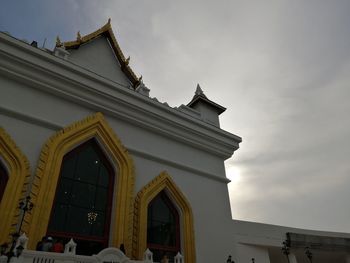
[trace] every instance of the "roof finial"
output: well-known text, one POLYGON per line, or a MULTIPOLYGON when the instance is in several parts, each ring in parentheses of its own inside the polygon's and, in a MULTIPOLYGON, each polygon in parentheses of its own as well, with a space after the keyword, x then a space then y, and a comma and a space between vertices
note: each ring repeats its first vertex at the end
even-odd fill
POLYGON ((56 41, 56 47, 61 47, 62 45, 62 43, 58 35, 57 34, 56 41))
POLYGON ((111 23, 111 18, 109 18, 107 24, 110 25, 111 23))
POLYGON ((195 93, 197 95, 204 95, 203 91, 198 83, 197 86, 195 93))
POLYGON ((198 83, 197 86, 195 93, 195 98, 196 96, 200 96, 206 98, 207 98, 200 86, 198 83))
POLYGON ((142 74, 138 79, 139 82, 141 82, 143 77, 142 74))
POLYGON ((127 66, 128 65, 130 60, 130 55, 125 61, 125 65, 127 66))
POLYGON ((79 41, 80 43, 81 39, 81 35, 79 30, 77 33, 77 41, 79 41))

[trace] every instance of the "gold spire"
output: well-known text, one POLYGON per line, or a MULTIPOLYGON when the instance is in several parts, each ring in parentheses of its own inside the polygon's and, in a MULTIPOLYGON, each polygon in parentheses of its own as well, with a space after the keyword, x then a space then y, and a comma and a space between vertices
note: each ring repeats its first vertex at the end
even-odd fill
POLYGON ((57 34, 56 41, 56 47, 62 47, 62 43, 58 35, 57 34))
POLYGON ((80 42, 81 42, 82 37, 81 36, 80 31, 78 31, 77 34, 77 41, 80 42))

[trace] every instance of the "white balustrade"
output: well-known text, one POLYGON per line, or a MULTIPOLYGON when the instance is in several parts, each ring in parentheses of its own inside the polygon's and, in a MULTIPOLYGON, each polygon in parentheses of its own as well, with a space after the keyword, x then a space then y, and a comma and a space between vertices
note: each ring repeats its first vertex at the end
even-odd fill
MULTIPOLYGON (((79 255, 74 254, 75 252, 75 247, 71 247, 71 249, 66 249, 64 253, 59 253, 39 251, 29 250, 24 250, 19 257, 12 257, 10 263, 153 263, 153 259, 152 252, 148 250, 145 254, 148 257, 141 261, 131 260, 123 254, 123 252, 116 248, 106 248, 96 255, 89 256, 79 255)), ((7 263, 7 257, 3 257, 5 258, 0 258, 0 263, 7 263)))
MULTIPOLYGON (((127 257, 126 257, 122 251, 116 248, 111 247, 103 250, 96 255, 88 256, 80 255, 76 255, 76 249, 77 245, 72 238, 65 246, 64 253, 60 253, 40 251, 26 250, 28 239, 24 233, 18 240, 15 248, 23 248, 21 255, 16 255, 10 259, 10 263, 153 263, 153 253, 148 249, 144 252, 144 256, 143 260, 131 260, 127 257)), ((184 263, 184 257, 179 252, 174 258, 174 263, 184 263)), ((0 263, 7 263, 7 256, 0 256, 0 263)))
POLYGON ((7 263, 8 258, 6 257, 8 256, 3 255, 1 256, 0 257, 0 263, 7 263))

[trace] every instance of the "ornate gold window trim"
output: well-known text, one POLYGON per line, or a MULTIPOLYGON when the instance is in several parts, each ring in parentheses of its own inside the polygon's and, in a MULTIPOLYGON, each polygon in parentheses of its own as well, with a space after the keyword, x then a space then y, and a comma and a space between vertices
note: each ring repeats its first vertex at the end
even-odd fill
MULTIPOLYGON (((18 206, 20 199, 25 198, 28 183, 30 176, 30 169, 28 160, 16 145, 10 136, 4 129, 0 127, 0 157, 8 171, 8 181, 0 205, 0 244, 11 241, 10 233, 17 232, 16 228, 19 221, 20 213, 18 206)), ((22 231, 26 232, 28 228, 28 223, 31 215, 28 212, 22 226, 22 231)))
POLYGON ((191 207, 185 196, 182 193, 171 178, 166 172, 163 172, 140 190, 135 199, 134 218, 133 250, 133 255, 135 258, 142 259, 144 251, 147 249, 147 219, 148 205, 161 191, 166 190, 169 196, 180 210, 180 219, 182 242, 182 250, 186 262, 191 263, 195 263, 195 244, 194 237, 193 216, 191 207))
POLYGON ((116 193, 113 202, 111 225, 110 246, 118 247, 123 243, 127 251, 131 252, 132 238, 132 220, 133 212, 132 207, 134 180, 134 168, 132 160, 127 151, 106 121, 102 113, 96 113, 59 131, 50 138, 43 147, 40 157, 32 189, 33 195, 36 196, 35 207, 33 210, 33 217, 29 231, 29 247, 34 249, 37 242, 46 234, 50 218, 50 214, 54 199, 63 157, 68 152, 80 144, 92 138, 96 138, 103 146, 113 163, 118 164, 115 168, 117 181, 115 180, 114 192, 116 193))

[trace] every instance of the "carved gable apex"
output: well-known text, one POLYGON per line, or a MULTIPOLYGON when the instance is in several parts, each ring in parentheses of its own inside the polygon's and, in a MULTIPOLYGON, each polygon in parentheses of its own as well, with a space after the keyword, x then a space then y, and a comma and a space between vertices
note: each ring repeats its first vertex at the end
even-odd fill
POLYGON ((139 85, 140 81, 132 70, 129 65, 129 58, 126 59, 116 39, 112 30, 110 19, 105 25, 94 32, 84 36, 81 36, 79 31, 77 34, 77 40, 66 42, 57 42, 55 47, 63 46, 70 53, 69 58, 70 61, 87 69, 97 74, 112 80, 126 86, 131 86, 135 88, 139 85))

